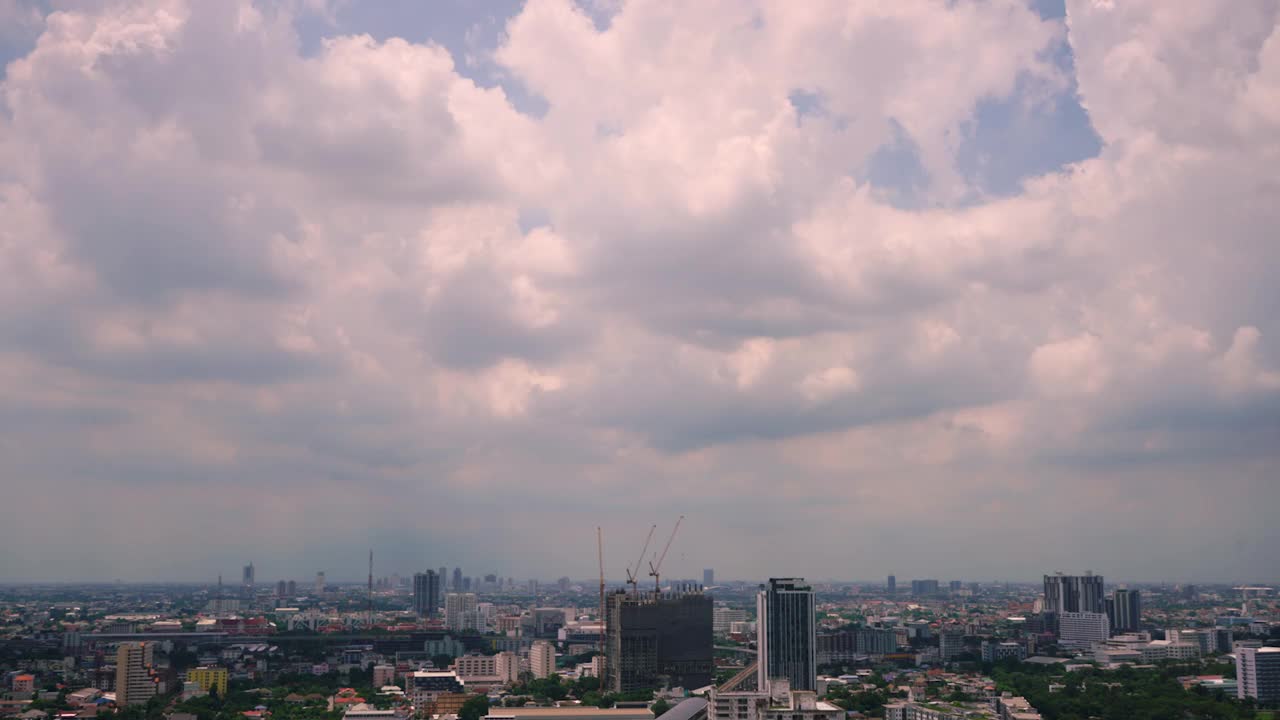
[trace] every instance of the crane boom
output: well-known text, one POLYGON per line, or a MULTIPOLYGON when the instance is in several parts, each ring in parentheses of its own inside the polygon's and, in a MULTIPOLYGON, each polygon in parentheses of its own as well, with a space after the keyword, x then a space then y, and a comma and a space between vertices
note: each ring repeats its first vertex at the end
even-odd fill
POLYGON ((626 570, 627 574, 627 582, 632 585, 633 595, 637 592, 637 586, 640 568, 655 531, 658 525, 654 524, 651 527, 635 567, 634 572, 629 566, 626 570))
POLYGON ((680 515, 666 544, 661 555, 657 557, 656 562, 650 562, 650 575, 655 578, 655 595, 660 592, 660 579, 659 572, 666 555, 685 516, 680 515))

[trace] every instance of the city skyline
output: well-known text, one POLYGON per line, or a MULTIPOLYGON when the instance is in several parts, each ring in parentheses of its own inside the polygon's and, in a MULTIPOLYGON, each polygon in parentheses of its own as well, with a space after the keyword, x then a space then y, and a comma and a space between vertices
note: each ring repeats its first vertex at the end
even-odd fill
POLYGON ((193 0, 0 0, 0 548, 0 581, 233 579, 250 558, 262 579, 363 578, 369 547, 379 567, 409 575, 442 561, 523 578, 594 577, 594 528, 603 527, 607 574, 619 579, 640 550, 648 525, 688 517, 665 562, 671 577, 864 577, 1004 579, 1086 569, 1133 582, 1273 582, 1280 577, 1280 443, 1280 248, 1275 157, 1280 154, 1280 11, 1274 1, 1052 0, 802 2, 193 0))

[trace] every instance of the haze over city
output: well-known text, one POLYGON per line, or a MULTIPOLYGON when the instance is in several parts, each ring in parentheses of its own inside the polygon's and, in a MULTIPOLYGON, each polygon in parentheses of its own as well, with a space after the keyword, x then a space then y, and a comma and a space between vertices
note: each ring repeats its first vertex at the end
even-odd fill
POLYGON ((212 581, 254 561, 260 578, 363 580, 371 547, 381 575, 451 565, 517 579, 595 578, 599 525, 609 579, 619 581, 652 522, 664 533, 686 516, 667 562, 667 576, 831 580, 906 578, 1039 581, 1043 573, 1096 571, 1112 582, 1280 582, 1280 282, 1280 182, 1280 6, 1269 0, 1051 0, 804 2, 189 0, 0 0, 0 581, 212 581))

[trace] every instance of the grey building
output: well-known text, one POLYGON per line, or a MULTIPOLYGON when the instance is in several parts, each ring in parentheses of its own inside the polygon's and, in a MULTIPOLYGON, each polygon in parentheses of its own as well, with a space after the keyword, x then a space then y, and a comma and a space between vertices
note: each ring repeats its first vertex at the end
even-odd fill
POLYGON ((706 588, 714 585, 714 569, 710 568, 703 569, 703 584, 706 588))
POLYGON ((1113 609, 1111 616, 1111 626, 1113 632, 1131 632, 1139 630, 1141 625, 1141 592, 1135 589, 1118 589, 1113 592, 1111 605, 1113 609))
POLYGON ((420 617, 428 617, 433 618, 437 616, 440 604, 441 588, 441 577, 433 570, 428 570, 423 573, 415 573, 413 580, 413 605, 415 613, 420 617))
POLYGON ((896 594, 896 575, 888 575, 887 580, 887 591, 890 596, 896 594))
POLYGON ((1240 646, 1235 649, 1236 658, 1237 694, 1239 699, 1252 698, 1260 704, 1280 703, 1280 647, 1248 647, 1240 646))
POLYGON ((769 687, 770 678, 788 678, 792 690, 816 691, 816 632, 815 599, 812 589, 802 578, 772 578, 767 585, 762 585, 757 597, 757 623, 758 687, 769 687))
POLYGON ((1044 611, 1060 615, 1065 612, 1076 613, 1105 613, 1105 607, 1102 575, 1087 573, 1082 576, 1071 576, 1057 573, 1044 576, 1044 611))
POLYGON ((713 599, 696 588, 660 594, 648 593, 634 595, 621 591, 608 596, 606 639, 606 687, 613 692, 625 692, 669 687, 698 688, 711 684, 714 677, 712 625, 713 599))

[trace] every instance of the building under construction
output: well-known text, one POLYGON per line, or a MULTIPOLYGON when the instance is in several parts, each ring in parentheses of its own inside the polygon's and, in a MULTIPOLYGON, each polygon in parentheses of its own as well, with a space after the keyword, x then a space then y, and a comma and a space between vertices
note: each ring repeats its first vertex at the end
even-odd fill
POLYGON ((662 687, 694 689, 710 685, 713 680, 712 598, 695 585, 663 593, 627 593, 621 591, 608 596, 606 643, 607 667, 607 690, 617 692, 657 689, 662 687))

